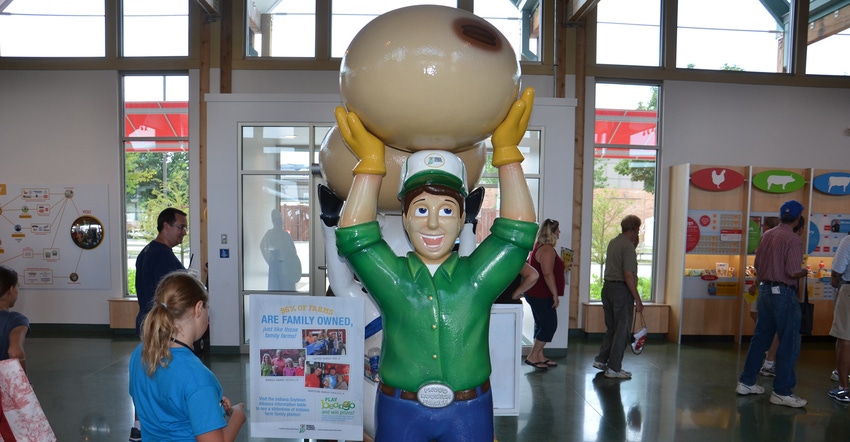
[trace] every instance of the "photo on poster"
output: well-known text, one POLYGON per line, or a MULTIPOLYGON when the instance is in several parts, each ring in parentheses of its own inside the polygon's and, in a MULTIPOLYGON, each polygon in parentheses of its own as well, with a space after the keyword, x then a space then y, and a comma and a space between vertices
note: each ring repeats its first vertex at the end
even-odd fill
POLYGON ((320 355, 345 355, 345 341, 346 331, 342 329, 304 329, 303 336, 304 345, 307 355, 311 356, 320 355))
POLYGON ((304 348, 297 348, 295 349, 261 349, 260 352, 261 357, 260 376, 304 376, 304 371, 306 360, 304 348))
POLYGON ((336 390, 349 390, 349 386, 351 379, 351 368, 350 364, 345 364, 326 362, 311 362, 307 364, 307 372, 309 373, 305 378, 305 388, 316 388, 336 390))

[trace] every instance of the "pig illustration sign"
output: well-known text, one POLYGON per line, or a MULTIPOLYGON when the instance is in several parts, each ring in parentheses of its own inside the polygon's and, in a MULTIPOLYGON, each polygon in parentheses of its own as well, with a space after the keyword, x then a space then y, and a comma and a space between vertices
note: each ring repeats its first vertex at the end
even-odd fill
POLYGON ((805 184, 805 180, 803 176, 797 173, 785 170, 768 170, 757 174, 752 178, 753 186, 761 190, 771 193, 789 193, 801 189, 805 184))

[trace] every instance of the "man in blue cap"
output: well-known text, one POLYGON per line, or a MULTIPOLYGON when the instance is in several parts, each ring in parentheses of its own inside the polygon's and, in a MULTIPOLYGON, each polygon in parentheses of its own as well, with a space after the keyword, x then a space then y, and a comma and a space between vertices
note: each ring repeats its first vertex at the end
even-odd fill
POLYGON ((765 389, 756 382, 765 352, 769 347, 775 334, 780 338, 776 361, 776 376, 773 383, 774 389, 769 403, 797 408, 806 406, 807 401, 793 394, 791 390, 796 384, 794 368, 800 353, 800 333, 801 313, 797 292, 799 281, 807 272, 803 265, 803 243, 801 237, 792 230, 805 208, 798 201, 790 200, 783 204, 780 210, 780 224, 764 234, 757 250, 754 264, 760 284, 757 308, 759 313, 754 333, 746 358, 744 368, 735 390, 739 395, 759 394, 764 393, 765 389))

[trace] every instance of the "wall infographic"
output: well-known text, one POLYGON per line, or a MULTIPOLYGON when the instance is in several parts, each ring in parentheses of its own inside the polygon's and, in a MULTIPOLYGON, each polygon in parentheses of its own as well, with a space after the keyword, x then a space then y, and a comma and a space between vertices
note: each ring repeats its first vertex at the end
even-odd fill
POLYGON ((108 185, 23 185, 0 183, 0 263, 16 270, 19 275, 19 288, 24 289, 55 290, 83 290, 111 288, 109 236, 105 229, 110 226, 108 214, 108 185))

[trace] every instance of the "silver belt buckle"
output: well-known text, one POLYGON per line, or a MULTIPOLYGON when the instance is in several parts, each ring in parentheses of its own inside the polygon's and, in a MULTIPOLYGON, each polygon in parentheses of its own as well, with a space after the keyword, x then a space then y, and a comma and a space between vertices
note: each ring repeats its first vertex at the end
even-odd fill
POLYGON ((454 400, 454 391, 446 385, 438 383, 431 383, 423 386, 417 391, 417 399, 419 403, 428 408, 442 408, 451 404, 454 400))

